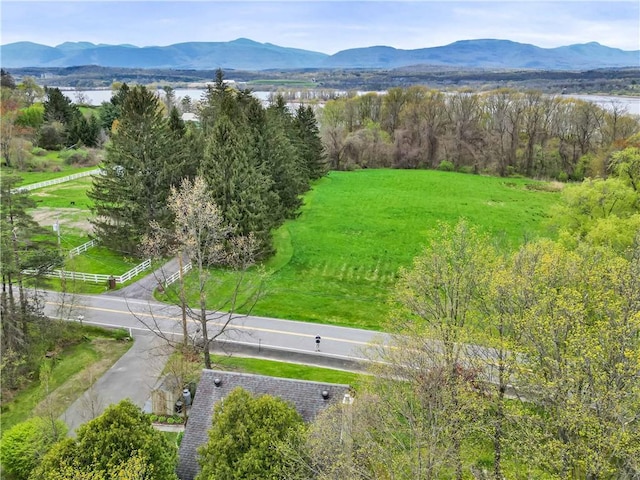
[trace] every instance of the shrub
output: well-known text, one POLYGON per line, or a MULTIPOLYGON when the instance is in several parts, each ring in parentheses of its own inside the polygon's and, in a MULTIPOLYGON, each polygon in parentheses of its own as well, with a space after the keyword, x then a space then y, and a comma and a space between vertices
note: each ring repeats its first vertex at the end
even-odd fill
POLYGON ((455 169, 454 164, 450 161, 444 160, 442 161, 441 161, 438 167, 438 170, 443 171, 454 171, 455 169))
POLYGON ((473 166, 462 166, 458 168, 458 172, 468 174, 475 174, 476 172, 476 168, 473 166))
POLYGON ((158 422, 161 423, 165 423, 166 421, 166 417, 164 416, 159 416, 158 418, 158 422))
POLYGON ((152 414, 148 417, 150 417, 151 422, 156 422, 158 420, 158 416, 154 414, 152 414))
POLYGON ((120 341, 127 340, 131 339, 128 331, 122 328, 119 328, 115 330, 114 329, 112 337, 117 340, 120 341))
POLYGON ((180 431, 177 436, 176 439, 176 446, 179 447, 180 447, 181 443, 182 440, 184 435, 184 431, 180 431))
POLYGON ((67 150, 60 152, 59 157, 62 158, 67 165, 82 165, 90 163, 93 159, 93 154, 86 150, 82 149, 75 150, 67 150))
POLYGON ((31 154, 35 156, 46 156, 48 152, 44 149, 40 147, 35 147, 31 149, 31 154))
POLYGON ((43 125, 44 121, 44 108, 41 104, 37 104, 20 110, 16 119, 16 124, 25 127, 29 127, 35 129, 39 129, 43 125))
POLYGON ((0 445, 0 460, 2 464, 3 472, 18 480, 26 480, 39 463, 41 459, 54 444, 66 435, 67 427, 61 420, 55 420, 53 426, 50 420, 39 417, 34 417, 26 421, 15 425, 4 433, 0 445))
POLYGON ((174 418, 173 417, 169 417, 167 420, 167 423, 170 424, 175 424, 176 422, 174 418))
POLYGON ((39 146, 48 150, 58 150, 64 142, 65 136, 64 126, 59 122, 45 123, 40 130, 40 135, 38 141, 39 146))

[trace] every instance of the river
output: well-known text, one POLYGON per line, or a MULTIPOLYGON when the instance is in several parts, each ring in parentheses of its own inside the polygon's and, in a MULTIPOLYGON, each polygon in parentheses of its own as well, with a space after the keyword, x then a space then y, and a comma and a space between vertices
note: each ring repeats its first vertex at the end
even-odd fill
MULTIPOLYGON (((589 101, 597 104, 606 109, 610 109, 614 106, 621 107, 631 114, 640 116, 640 97, 618 96, 588 95, 570 94, 565 96, 589 101)), ((109 101, 112 95, 111 89, 101 90, 76 90, 72 88, 66 88, 62 87, 61 89, 65 95, 73 101, 77 102, 81 95, 85 102, 91 105, 99 105, 103 102, 109 101)), ((174 92, 178 102, 184 97, 189 96, 193 102, 200 99, 205 91, 204 89, 175 89, 174 92)), ((271 92, 261 91, 256 91, 252 93, 258 98, 264 102, 268 101, 271 92)), ((157 91, 162 95, 165 93, 161 90, 157 91)))

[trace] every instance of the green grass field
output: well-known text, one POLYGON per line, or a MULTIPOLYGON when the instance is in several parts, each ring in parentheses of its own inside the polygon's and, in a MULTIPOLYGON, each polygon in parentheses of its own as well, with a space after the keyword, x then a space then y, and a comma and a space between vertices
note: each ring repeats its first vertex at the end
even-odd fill
POLYGON ((30 166, 28 171, 21 171, 14 168, 8 168, 3 165, 0 169, 0 174, 5 175, 15 175, 21 177, 20 185, 27 185, 70 175, 98 168, 97 166, 91 166, 81 167, 67 164, 59 151, 49 151, 44 155, 31 157, 29 164, 30 166))
MULTIPOLYGON (((269 273, 265 294, 253 310, 253 314, 381 330, 388 315, 388 300, 401 267, 408 267, 438 229, 438 222, 456 223, 462 216, 485 233, 499 239, 508 248, 514 248, 525 240, 547 234, 543 224, 550 206, 559 198, 557 193, 534 190, 525 187, 535 182, 519 179, 507 179, 436 171, 394 170, 364 170, 353 172, 332 172, 320 181, 306 196, 301 215, 296 219, 288 222, 275 233, 277 253, 266 265, 269 273)), ((212 287, 207 293, 212 305, 221 305, 220 299, 228 290, 211 281, 212 287)))
POLYGON ((20 185, 28 185, 71 175, 96 169, 96 166, 77 168, 65 165, 60 167, 60 171, 36 172, 20 172, 16 171, 12 172, 8 170, 3 169, 2 174, 14 174, 22 178, 20 185))
POLYGON ((39 208, 73 208, 81 210, 86 210, 87 212, 82 212, 86 217, 88 210, 91 206, 91 202, 86 193, 92 182, 92 176, 87 176, 67 182, 38 189, 31 191, 30 195, 36 202, 39 208))

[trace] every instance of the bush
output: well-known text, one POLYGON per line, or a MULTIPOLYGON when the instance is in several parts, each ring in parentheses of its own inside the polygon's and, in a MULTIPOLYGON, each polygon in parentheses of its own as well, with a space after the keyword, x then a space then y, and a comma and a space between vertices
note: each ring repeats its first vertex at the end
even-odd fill
POLYGON ((31 149, 31 154, 35 156, 46 156, 48 152, 44 149, 40 147, 35 147, 31 149))
POLYGON ((154 414, 150 414, 150 418, 151 422, 156 422, 158 420, 158 416, 154 414))
POLYGON ((53 425, 49 420, 39 417, 34 417, 26 421, 15 425, 4 433, 0 445, 0 461, 4 473, 17 480, 27 480, 33 469, 39 465, 41 459, 53 445, 65 436, 67 429, 65 423, 56 419, 53 425))
POLYGON ((167 419, 167 423, 172 425, 176 423, 175 419, 173 417, 170 417, 167 419))
POLYGON ((158 418, 158 422, 161 423, 165 423, 166 421, 166 417, 164 416, 159 416, 158 418))
POLYGON ((176 446, 179 447, 180 447, 181 443, 182 440, 184 435, 184 431, 180 431, 177 436, 176 439, 176 446))
POLYGON ((441 161, 438 167, 438 170, 443 171, 454 171, 455 169, 454 164, 450 161, 444 160, 442 161, 441 161))
POLYGON ((64 126, 59 122, 45 123, 40 130, 40 135, 38 141, 39 147, 49 150, 58 150, 63 145, 65 138, 64 126))
POLYGON ((113 338, 119 341, 129 340, 130 336, 128 331, 122 328, 119 328, 113 331, 112 339, 113 338))
POLYGON ((76 150, 67 150, 60 152, 59 157, 62 158, 67 165, 84 165, 89 163, 93 161, 94 157, 92 153, 86 150, 82 149, 78 149, 76 150))
POLYGON ((473 166, 462 166, 458 168, 458 172, 468 174, 475 174, 476 172, 476 168, 473 166))

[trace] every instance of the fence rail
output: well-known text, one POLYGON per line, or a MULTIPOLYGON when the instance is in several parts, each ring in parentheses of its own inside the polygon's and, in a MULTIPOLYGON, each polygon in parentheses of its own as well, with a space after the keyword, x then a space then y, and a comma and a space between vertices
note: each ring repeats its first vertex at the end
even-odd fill
POLYGON ((192 267, 192 263, 190 262, 183 266, 182 271, 182 272, 178 271, 171 275, 166 279, 165 280, 163 284, 165 288, 167 287, 179 279, 182 273, 183 275, 189 271, 190 271, 192 267))
POLYGON ((121 276, 116 278, 116 283, 124 283, 137 275, 141 272, 147 269, 151 266, 151 261, 152 260, 148 259, 137 266, 133 269, 127 272, 121 276))
MULTIPOLYGON (((114 279, 116 284, 121 284, 126 282, 151 266, 151 260, 148 259, 124 274, 119 276, 113 276, 105 274, 99 274, 61 270, 52 270, 43 275, 50 278, 60 278, 98 283, 106 283, 112 278, 114 279)), ((24 270, 23 273, 28 274, 35 274, 37 270, 24 270)))
POLYGON ((58 178, 36 183, 23 186, 13 189, 12 192, 18 192, 29 191, 74 180, 80 178, 101 173, 103 171, 100 169, 94 169, 92 170, 78 173, 63 177, 58 178))
POLYGON ((68 253, 69 257, 74 257, 72 256, 78 255, 86 251, 90 248, 95 246, 99 243, 98 240, 94 239, 70 250, 69 251, 68 253))

